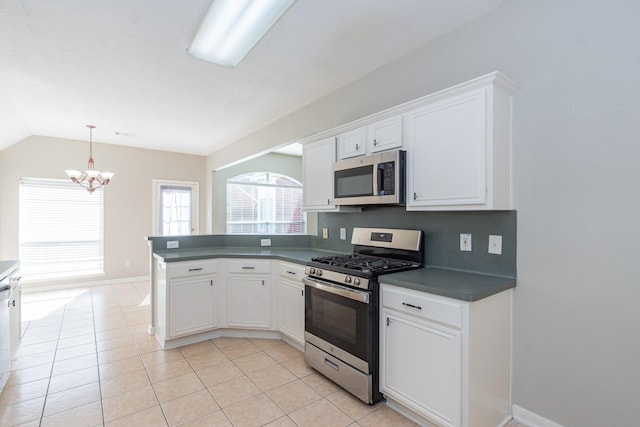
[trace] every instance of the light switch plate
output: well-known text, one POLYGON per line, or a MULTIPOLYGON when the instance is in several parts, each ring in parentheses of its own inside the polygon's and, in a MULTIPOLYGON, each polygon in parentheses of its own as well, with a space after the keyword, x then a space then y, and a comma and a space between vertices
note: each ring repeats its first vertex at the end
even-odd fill
POLYGON ((460 250, 463 251, 472 251, 472 234, 460 234, 460 250))
POLYGON ((167 249, 175 249, 179 248, 179 241, 167 241, 167 249))
POLYGON ((261 239, 261 246, 271 246, 271 239, 261 239))
POLYGON ((346 228, 340 228, 340 239, 342 240, 346 240, 346 228))
POLYGON ((323 239, 328 239, 328 228, 323 228, 322 231, 322 235, 323 239))
POLYGON ((501 255, 502 253, 502 236, 500 235, 489 235, 488 253, 493 254, 501 255))

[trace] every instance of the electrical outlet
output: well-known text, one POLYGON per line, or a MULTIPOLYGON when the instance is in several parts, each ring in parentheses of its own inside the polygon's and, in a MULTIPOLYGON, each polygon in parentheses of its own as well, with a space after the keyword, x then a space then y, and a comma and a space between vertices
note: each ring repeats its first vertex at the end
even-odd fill
POLYGON ((175 249, 179 248, 179 241, 167 241, 167 249, 175 249))
POLYGON ((342 240, 346 240, 346 228, 340 228, 340 239, 342 240))
POLYGON ((131 261, 129 260, 125 260, 124 264, 125 268, 130 268, 131 266, 131 261))
POLYGON ((323 239, 328 239, 329 237, 328 228, 323 228, 322 231, 322 235, 323 239))
POLYGON ((500 235, 489 235, 488 253, 492 254, 501 255, 502 253, 502 236, 500 235))
POLYGON ((261 246, 271 246, 271 239, 261 239, 261 246))
POLYGON ((472 234, 460 234, 460 250, 463 251, 472 251, 472 234))

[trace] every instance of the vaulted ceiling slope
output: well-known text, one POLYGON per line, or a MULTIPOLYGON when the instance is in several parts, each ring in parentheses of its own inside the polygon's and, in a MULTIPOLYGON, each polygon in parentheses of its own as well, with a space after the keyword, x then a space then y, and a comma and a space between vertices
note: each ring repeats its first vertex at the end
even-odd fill
POLYGON ((95 124, 94 140, 99 142, 203 155, 208 154, 282 117, 396 59, 500 5, 504 0, 298 0, 236 68, 226 68, 187 56, 186 50, 212 0, 94 0, 1 0, 0 8, 0 150, 31 135, 38 135, 81 140, 87 139, 86 124, 95 124))

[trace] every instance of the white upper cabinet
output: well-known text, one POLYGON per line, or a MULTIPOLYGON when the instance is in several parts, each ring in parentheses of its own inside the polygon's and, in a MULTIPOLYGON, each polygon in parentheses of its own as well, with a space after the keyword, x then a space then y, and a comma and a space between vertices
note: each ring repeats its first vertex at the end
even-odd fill
POLYGON ((338 157, 340 160, 358 156, 402 147, 403 143, 402 138, 402 116, 396 116, 390 118, 384 119, 350 131, 339 134, 337 138, 338 152, 338 157))
POLYGON ((333 211, 344 210, 333 205, 333 189, 332 168, 335 161, 377 152, 401 148, 407 152, 407 210, 512 210, 511 185, 511 113, 512 95, 518 87, 498 71, 385 110, 314 136, 303 143, 303 162, 305 182, 305 211, 333 211))
POLYGON ((498 73, 489 75, 438 93, 427 104, 406 114, 404 120, 407 155, 407 210, 487 210, 512 209, 511 194, 511 94, 516 87, 498 73))
POLYGON ((338 135, 337 141, 338 147, 338 155, 339 159, 344 159, 366 154, 366 129, 362 127, 357 129, 338 135))
POLYGON ((402 133, 402 116, 396 116, 372 124, 367 127, 367 137, 368 151, 372 153, 397 148, 401 148, 403 144, 402 133))
POLYGON ((325 139, 304 145, 303 146, 304 206, 305 210, 320 211, 327 211, 336 210, 333 198, 333 165, 335 161, 335 137, 325 139))

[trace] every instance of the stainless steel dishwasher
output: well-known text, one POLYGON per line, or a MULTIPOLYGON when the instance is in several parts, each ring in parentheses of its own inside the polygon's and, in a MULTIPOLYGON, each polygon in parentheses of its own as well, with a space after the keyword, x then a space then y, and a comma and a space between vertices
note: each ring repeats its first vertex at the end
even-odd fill
POLYGON ((10 338, 11 334, 10 327, 10 305, 12 301, 12 287, 7 277, 6 279, 6 283, 4 279, 0 284, 0 391, 1 393, 9 377, 11 366, 11 344, 10 338))

